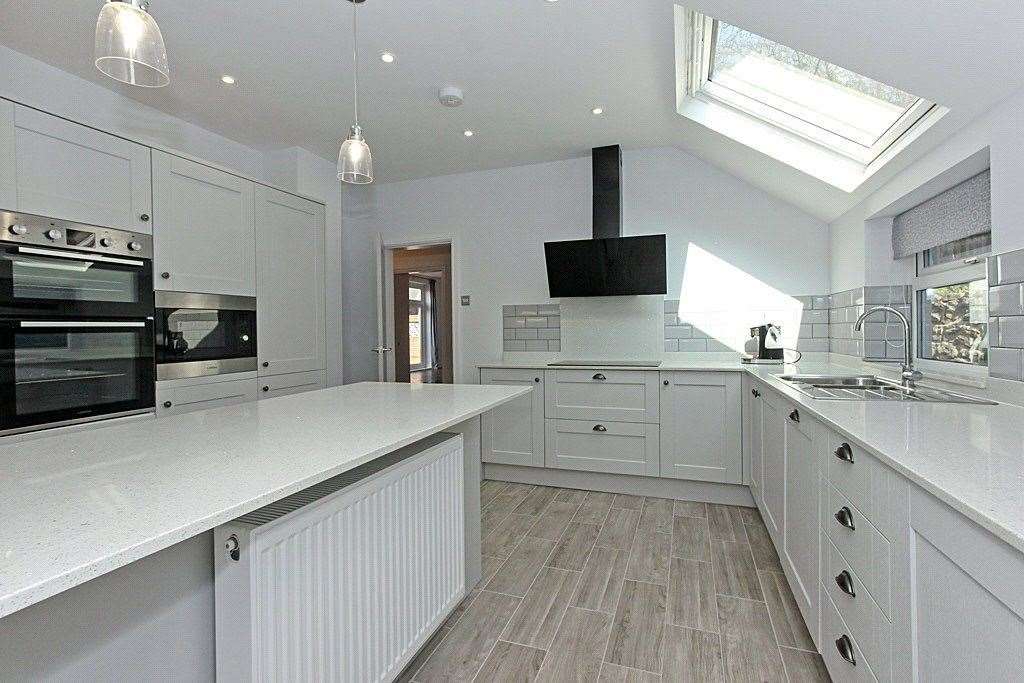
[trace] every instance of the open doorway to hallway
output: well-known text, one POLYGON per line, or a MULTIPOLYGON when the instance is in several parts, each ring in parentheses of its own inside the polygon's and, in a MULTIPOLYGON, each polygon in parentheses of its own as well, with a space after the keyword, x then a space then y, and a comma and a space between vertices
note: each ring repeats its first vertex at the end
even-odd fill
POLYGON ((453 383, 453 362, 451 244, 402 246, 392 249, 393 293, 393 329, 395 369, 394 380, 398 382, 423 383, 453 383))

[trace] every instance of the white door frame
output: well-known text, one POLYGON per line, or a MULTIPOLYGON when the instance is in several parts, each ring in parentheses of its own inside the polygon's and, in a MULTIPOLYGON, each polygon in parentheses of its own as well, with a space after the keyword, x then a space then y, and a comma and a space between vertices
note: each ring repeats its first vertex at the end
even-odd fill
POLYGON ((458 256, 457 238, 453 234, 404 240, 386 238, 383 233, 378 233, 376 241, 377 249, 377 274, 378 346, 389 350, 378 356, 378 382, 395 382, 394 333, 394 275, 393 250, 399 248, 449 245, 451 258, 451 303, 453 383, 466 383, 462 369, 463 352, 462 313, 458 293, 461 289, 461 266, 458 256))

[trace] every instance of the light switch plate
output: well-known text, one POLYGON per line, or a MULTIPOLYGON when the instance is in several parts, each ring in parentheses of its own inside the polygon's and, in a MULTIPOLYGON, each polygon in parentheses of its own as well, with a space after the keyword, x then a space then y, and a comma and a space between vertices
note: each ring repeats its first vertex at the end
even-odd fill
POLYGON ((460 301, 461 299, 461 306, 470 306, 471 302, 471 296, 469 295, 462 295, 460 301))

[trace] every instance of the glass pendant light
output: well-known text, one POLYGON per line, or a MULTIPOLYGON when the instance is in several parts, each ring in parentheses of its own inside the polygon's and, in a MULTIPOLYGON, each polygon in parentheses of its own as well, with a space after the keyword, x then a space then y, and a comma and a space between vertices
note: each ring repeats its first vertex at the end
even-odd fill
POLYGON ((357 10, 355 5, 360 4, 365 0, 350 0, 353 4, 353 63, 354 85, 354 123, 351 127, 349 136, 340 147, 338 166, 338 178, 345 183, 354 184, 368 184, 373 182, 372 154, 368 145, 363 137, 361 128, 358 121, 358 62, 357 39, 357 10))
POLYGON ((95 36, 95 65, 102 73, 118 81, 135 86, 155 88, 167 86, 170 80, 165 44, 160 30, 155 20, 148 12, 148 2, 144 0, 109 0, 102 8, 97 22, 95 36))

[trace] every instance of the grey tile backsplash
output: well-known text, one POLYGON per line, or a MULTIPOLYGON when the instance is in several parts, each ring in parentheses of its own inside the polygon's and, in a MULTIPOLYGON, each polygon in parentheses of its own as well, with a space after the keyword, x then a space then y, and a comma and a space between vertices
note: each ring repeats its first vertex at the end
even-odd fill
POLYGON ((520 305, 504 305, 502 309, 503 345, 504 351, 541 351, 548 352, 561 350, 561 337, 560 304, 522 304, 520 305))
POLYGON ((1024 250, 1020 250, 988 258, 989 294, 989 375, 995 378, 1024 381, 1024 250))
MULTIPOLYGON (((708 335, 698 327, 678 320, 678 313, 680 301, 676 300, 665 300, 665 352, 726 352, 734 350, 708 335)), ((801 320, 797 350, 804 352, 829 352, 829 295, 795 296, 804 306, 801 320)), ((760 317, 763 313, 767 318, 772 319, 771 311, 755 312, 753 317, 760 317)))
POLYGON ((909 318, 911 314, 911 293, 909 285, 860 287, 831 294, 829 333, 830 341, 830 352, 855 356, 870 360, 898 361, 904 358, 905 341, 902 325, 897 317, 891 313, 877 314, 866 320, 860 333, 854 329, 856 321, 865 310, 877 305, 890 305, 903 313, 909 318))

